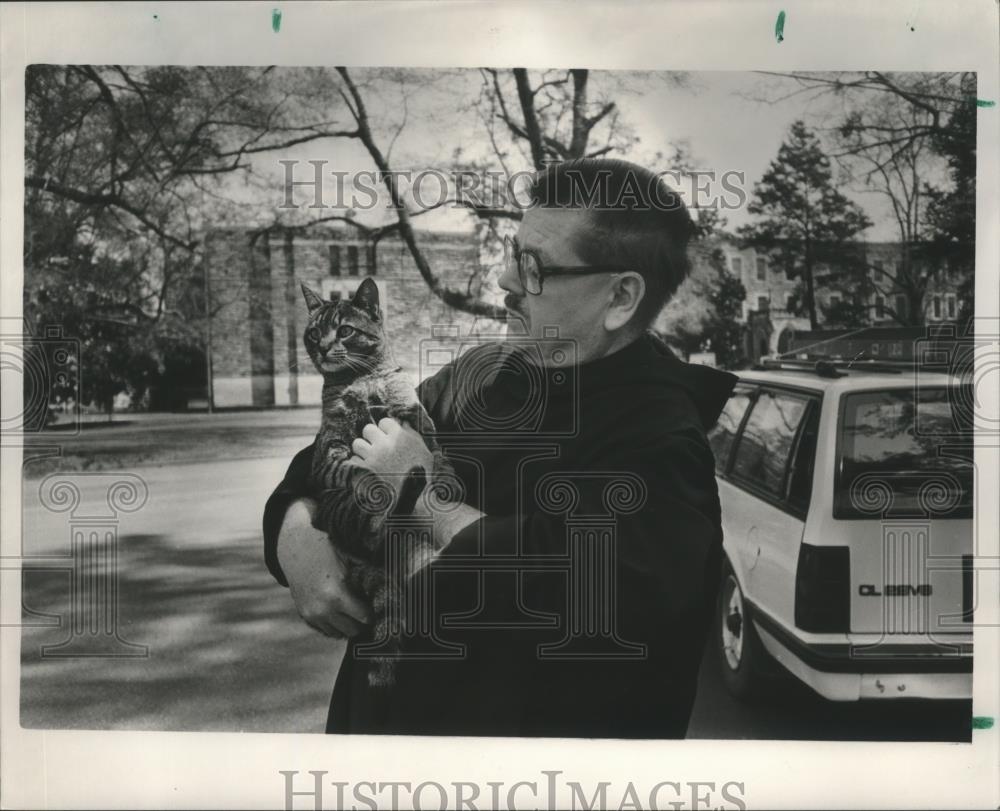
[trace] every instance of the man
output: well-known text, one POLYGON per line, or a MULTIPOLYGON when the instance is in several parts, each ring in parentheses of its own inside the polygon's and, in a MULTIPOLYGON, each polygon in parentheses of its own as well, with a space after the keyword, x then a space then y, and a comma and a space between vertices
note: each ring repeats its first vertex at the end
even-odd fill
MULTIPOLYGON (((303 619, 328 635, 352 637, 333 694, 327 732, 672 738, 685 736, 716 593, 721 551, 721 523, 713 460, 706 436, 735 384, 734 375, 680 362, 647 328, 687 274, 686 248, 692 224, 683 203, 652 172, 619 160, 580 160, 550 166, 538 174, 516 239, 507 245, 502 285, 510 318, 507 343, 475 348, 424 382, 418 390, 465 491, 461 502, 439 512, 417 507, 446 546, 408 585, 427 596, 433 620, 423 638, 406 640, 393 687, 368 687, 367 660, 356 655, 359 643, 370 642, 370 609, 344 586, 344 566, 326 537, 309 524, 315 506, 306 489, 310 449, 300 452, 264 510, 265 559, 276 579, 287 586, 303 619)), ((420 463, 429 469, 429 453, 418 433, 385 419, 353 443, 357 461, 385 478, 420 463)))

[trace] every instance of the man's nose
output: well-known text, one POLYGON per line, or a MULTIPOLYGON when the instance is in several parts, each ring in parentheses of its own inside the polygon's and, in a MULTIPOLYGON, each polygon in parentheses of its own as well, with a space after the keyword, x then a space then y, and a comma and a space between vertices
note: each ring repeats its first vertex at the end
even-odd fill
POLYGON ((515 268, 504 266, 498 279, 498 284, 500 288, 510 293, 521 295, 525 292, 522 287, 517 273, 515 268))

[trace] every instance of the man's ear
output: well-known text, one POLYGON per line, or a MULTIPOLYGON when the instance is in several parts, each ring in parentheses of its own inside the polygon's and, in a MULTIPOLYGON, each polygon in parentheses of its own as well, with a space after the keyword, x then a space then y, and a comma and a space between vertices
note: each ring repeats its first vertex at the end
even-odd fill
POLYGON ((352 300, 353 305, 368 312, 375 320, 381 320, 381 315, 379 293, 376 283, 370 278, 365 278, 361 283, 356 291, 352 300))
POLYGON ((645 281, 639 273, 632 271, 621 274, 614 279, 611 292, 611 300, 605 315, 604 324, 606 330, 612 332, 620 329, 628 324, 634 316, 646 292, 645 281))
POLYGON ((323 305, 323 299, 303 283, 301 287, 307 306, 309 312, 311 313, 323 305))

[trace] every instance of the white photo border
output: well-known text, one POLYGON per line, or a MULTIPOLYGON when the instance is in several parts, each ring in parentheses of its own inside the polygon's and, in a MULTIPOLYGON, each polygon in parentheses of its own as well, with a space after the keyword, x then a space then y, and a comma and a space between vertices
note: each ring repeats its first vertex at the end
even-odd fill
MULTIPOLYGON (((383 2, 83 3, 7 4, 0 9, 2 47, 0 303, 3 318, 21 318, 25 66, 34 63, 412 66, 435 67, 519 66, 667 70, 976 70, 981 100, 1000 102, 997 3, 985 0, 954 5, 907 0, 874 4, 844 0, 786 4, 783 42, 774 37, 780 4, 742 0, 694 2, 383 2), (279 32, 271 22, 274 8, 282 12, 279 32)), ((278 734, 43 731, 23 729, 18 724, 20 637, 20 583, 4 576, 1 632, 3 806, 8 808, 285 807, 283 770, 325 770, 327 781, 495 781, 542 780, 542 770, 562 770, 561 780, 636 782, 742 782, 748 807, 1000 807, 1000 728, 974 730, 971 744, 735 741, 658 741, 487 739, 368 737, 278 734)), ((983 106, 978 121, 976 284, 977 318, 998 324, 1000 241, 998 233, 998 155, 1000 108, 983 106)), ((974 716, 1000 717, 1000 600, 996 600, 999 572, 982 571, 975 634, 974 716)), ((998 561, 997 471, 1000 448, 977 447, 977 529, 983 553, 998 561)), ((20 536, 20 447, 2 446, 3 555, 12 555, 20 536)), ((20 413, 21 391, 12 386, 1 393, 4 413, 20 413)), ((984 409, 997 414, 997 391, 982 391, 984 409)), ((295 807, 312 807, 301 797, 295 807)), ((333 807, 332 790, 323 805, 333 807)))

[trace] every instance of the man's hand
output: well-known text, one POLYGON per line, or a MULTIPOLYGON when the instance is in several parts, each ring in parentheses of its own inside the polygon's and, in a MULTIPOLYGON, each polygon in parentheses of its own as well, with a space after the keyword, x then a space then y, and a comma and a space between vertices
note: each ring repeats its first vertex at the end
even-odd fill
POLYGON ((421 466, 429 477, 433 471, 434 459, 422 436, 408 425, 404 426, 392 418, 384 418, 377 424, 365 425, 361 437, 352 442, 352 461, 370 470, 382 479, 398 488, 400 481, 414 467, 421 466))
POLYGON ((315 502, 309 499, 299 499, 288 507, 277 542, 278 560, 288 582, 293 600, 300 615, 306 623, 328 636, 335 638, 357 635, 371 620, 371 610, 350 592, 346 582, 346 569, 345 564, 325 533, 312 527, 312 517, 316 508, 315 502))
MULTIPOLYGON (((361 438, 354 440, 352 447, 355 456, 351 457, 351 461, 370 470, 393 487, 398 495, 401 490, 403 479, 413 467, 422 466, 430 482, 434 469, 434 458, 421 435, 409 426, 405 426, 390 418, 384 418, 377 425, 369 424, 363 430, 361 438)), ((424 498, 419 498, 414 508, 414 514, 432 518, 434 526, 434 544, 437 550, 447 545, 457 532, 483 517, 483 513, 465 504, 452 504, 449 509, 436 512, 429 509, 424 498)))

